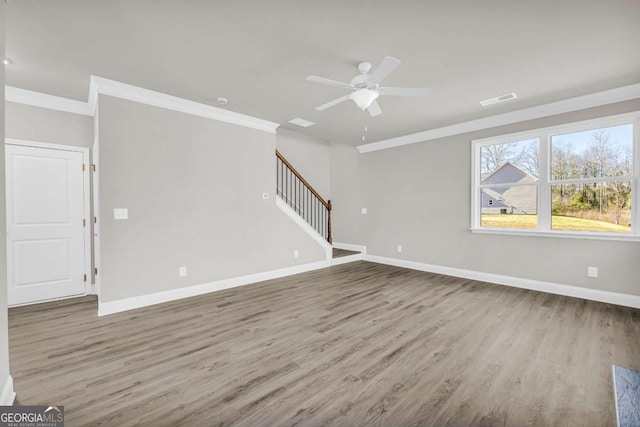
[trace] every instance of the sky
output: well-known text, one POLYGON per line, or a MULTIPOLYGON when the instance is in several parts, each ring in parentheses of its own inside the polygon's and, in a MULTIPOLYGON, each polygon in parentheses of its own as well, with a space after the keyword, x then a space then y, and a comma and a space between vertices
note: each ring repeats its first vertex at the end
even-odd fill
MULTIPOLYGON (((619 148, 620 155, 624 155, 625 150, 632 148, 633 136, 633 124, 626 124, 612 127, 604 128, 611 137, 611 141, 616 142, 615 146, 619 148)), ((588 147, 590 143, 593 130, 584 131, 554 136, 552 138, 552 144, 557 141, 561 141, 573 144, 573 151, 576 153, 583 153, 588 147)))

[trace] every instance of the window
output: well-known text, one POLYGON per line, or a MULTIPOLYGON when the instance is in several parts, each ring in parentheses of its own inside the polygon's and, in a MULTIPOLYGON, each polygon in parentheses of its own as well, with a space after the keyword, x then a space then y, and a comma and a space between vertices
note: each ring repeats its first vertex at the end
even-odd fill
POLYGON ((480 150, 480 174, 481 226, 495 228, 537 228, 537 218, 538 148, 539 143, 538 139, 481 145, 480 150))
POLYGON ((473 141, 473 155, 472 232, 507 232, 612 238, 619 237, 640 237, 636 217, 638 198, 635 194, 638 181, 638 122, 640 113, 629 114, 473 141))

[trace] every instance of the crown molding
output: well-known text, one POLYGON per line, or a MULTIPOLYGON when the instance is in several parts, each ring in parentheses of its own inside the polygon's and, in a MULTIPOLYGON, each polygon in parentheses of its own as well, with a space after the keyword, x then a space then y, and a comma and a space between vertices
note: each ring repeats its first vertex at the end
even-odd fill
POLYGON ((90 81, 88 101, 84 102, 28 90, 9 86, 5 86, 5 100, 11 102, 71 113, 88 116, 95 116, 99 94, 107 95, 136 102, 206 118, 272 133, 276 133, 279 124, 261 119, 181 98, 92 75, 90 81))
POLYGON ((261 119, 181 98, 119 82, 91 75, 89 103, 94 112, 97 101, 97 94, 107 95, 188 114, 251 128, 275 134, 279 124, 261 119))
POLYGON ((640 98, 640 83, 630 85, 563 100, 510 112, 433 129, 356 146, 360 154, 412 144, 470 132, 500 126, 581 110, 633 99, 640 98))
POLYGON ((93 112, 90 108, 88 103, 71 99, 51 95, 10 86, 5 86, 5 101, 65 112, 88 116, 93 116, 93 112))

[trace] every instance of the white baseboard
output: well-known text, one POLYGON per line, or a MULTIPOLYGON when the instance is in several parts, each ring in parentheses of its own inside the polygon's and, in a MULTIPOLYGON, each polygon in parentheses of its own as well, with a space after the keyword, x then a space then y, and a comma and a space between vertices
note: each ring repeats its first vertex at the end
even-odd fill
POLYGON ((418 262, 385 257, 370 255, 365 255, 364 260, 382 264, 391 265, 416 270, 464 278, 497 284, 567 296, 608 303, 635 308, 640 308, 640 296, 593 289, 528 279, 496 274, 423 263, 418 262))
POLYGON ((279 196, 276 195, 276 206, 281 210, 315 241, 325 250, 325 260, 331 260, 332 256, 332 246, 292 208, 279 196))
POLYGON ((61 301, 69 299, 80 298, 91 294, 84 293, 80 294, 67 296, 42 300, 28 302, 13 304, 8 304, 8 308, 13 308, 25 306, 30 306, 38 304, 43 304, 52 302, 61 301))
POLYGON ((364 254, 361 253, 357 254, 346 256, 331 259, 331 264, 332 266, 344 264, 361 260, 363 259, 363 255, 364 254))
POLYGON ((9 375, 6 380, 4 386, 0 395, 0 406, 12 406, 15 400, 16 394, 13 387, 13 379, 11 375, 9 375))
POLYGON ((332 245, 334 248, 339 249, 355 251, 361 252, 363 255, 367 253, 367 247, 362 245, 351 244, 345 243, 333 242, 332 245))
POLYGON ((165 291, 107 302, 99 302, 98 312, 98 316, 106 315, 176 300, 200 295, 222 290, 251 284, 267 280, 274 279, 328 267, 331 265, 330 259, 281 269, 247 275, 208 283, 165 291))

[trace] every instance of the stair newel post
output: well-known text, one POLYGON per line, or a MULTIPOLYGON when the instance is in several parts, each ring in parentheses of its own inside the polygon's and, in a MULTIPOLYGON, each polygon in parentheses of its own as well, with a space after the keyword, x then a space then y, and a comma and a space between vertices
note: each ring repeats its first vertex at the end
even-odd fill
POLYGON ((332 243, 331 221, 331 217, 332 205, 331 200, 327 200, 327 209, 328 213, 327 218, 327 239, 330 244, 332 243))

